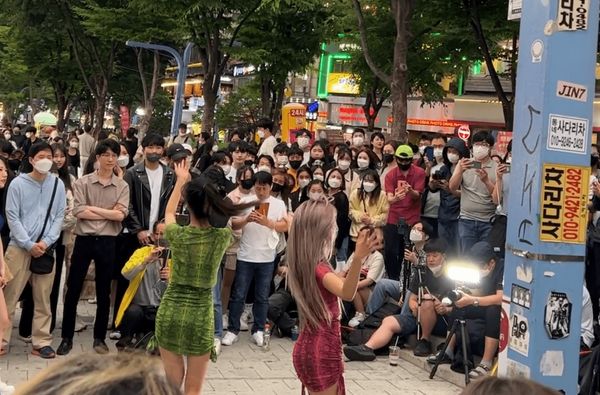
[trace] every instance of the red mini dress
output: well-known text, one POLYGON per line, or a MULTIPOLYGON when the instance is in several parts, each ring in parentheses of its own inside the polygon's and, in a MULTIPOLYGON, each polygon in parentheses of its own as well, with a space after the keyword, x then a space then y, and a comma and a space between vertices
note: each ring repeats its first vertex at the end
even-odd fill
POLYGON ((344 366, 343 367, 340 321, 340 307, 338 297, 326 290, 323 284, 323 278, 328 273, 333 272, 332 268, 327 263, 321 262, 316 267, 315 274, 320 292, 331 316, 331 325, 323 322, 315 329, 306 327, 301 332, 293 350, 293 362, 298 378, 303 383, 302 394, 305 388, 312 392, 321 392, 337 383, 337 395, 345 395, 345 388, 343 376, 344 366))

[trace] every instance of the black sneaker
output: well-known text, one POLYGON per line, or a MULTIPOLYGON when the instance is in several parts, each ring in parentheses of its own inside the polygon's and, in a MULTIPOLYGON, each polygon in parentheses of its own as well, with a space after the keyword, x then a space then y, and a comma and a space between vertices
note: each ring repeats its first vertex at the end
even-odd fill
POLYGON ((416 346, 413 352, 414 355, 420 357, 424 357, 428 356, 432 354, 432 347, 431 342, 425 339, 422 339, 418 341, 416 346))
MULTIPOLYGON (((442 353, 442 350, 439 350, 438 352, 427 357, 427 362, 430 364, 435 364, 440 353, 442 353)), ((440 362, 440 364, 450 364, 452 363, 452 359, 444 352, 442 358, 440 362)))
POLYGON ((57 350, 57 355, 67 355, 71 351, 73 347, 73 343, 72 339, 63 338, 57 350))
POLYGON ((351 361, 372 361, 376 359, 376 356, 373 350, 365 345, 361 345, 357 346, 348 346, 344 347, 343 352, 346 358, 347 358, 351 361))
POLYGON ((93 345, 93 349, 99 354, 108 354, 109 352, 108 346, 106 344, 104 340, 98 339, 94 339, 93 345))

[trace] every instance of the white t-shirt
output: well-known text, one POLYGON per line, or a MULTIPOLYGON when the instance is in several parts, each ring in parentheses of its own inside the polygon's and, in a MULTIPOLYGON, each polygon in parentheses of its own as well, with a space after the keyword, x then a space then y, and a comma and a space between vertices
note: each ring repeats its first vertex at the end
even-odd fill
POLYGON ((277 145, 277 139, 273 136, 269 136, 264 140, 259 149, 257 156, 258 157, 263 154, 268 155, 275 159, 273 149, 274 151, 274 147, 277 145))
MULTIPOLYGON (((383 278, 384 272, 384 257, 378 250, 369 255, 361 267, 361 278, 364 276, 369 279, 373 280, 374 283, 376 283, 383 278)), ((348 262, 345 268, 349 268, 354 258, 354 253, 348 258, 348 262)))
POLYGON ((159 214, 160 199, 162 183, 163 175, 163 168, 159 165, 157 169, 153 170, 146 167, 146 174, 147 172, 150 187, 151 195, 150 213, 149 220, 149 227, 148 231, 152 233, 153 226, 155 222, 159 220, 158 216, 159 214))
MULTIPOLYGON (((274 230, 255 223, 248 223, 242 229, 242 236, 240 242, 240 248, 238 252, 238 259, 242 261, 258 263, 270 263, 274 261, 276 254, 276 248, 279 241, 279 234, 274 230)), ((267 218, 272 221, 280 221, 288 214, 284 202, 271 196, 265 202, 269 202, 269 208, 267 218)), ((249 209, 244 215, 248 215, 253 209, 249 209)), ((252 200, 256 199, 254 195, 252 200)))

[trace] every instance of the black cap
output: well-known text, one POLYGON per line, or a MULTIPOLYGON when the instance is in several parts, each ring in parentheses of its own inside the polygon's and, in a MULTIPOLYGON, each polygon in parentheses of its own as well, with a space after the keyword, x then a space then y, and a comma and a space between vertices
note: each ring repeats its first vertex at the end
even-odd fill
POLYGON ((187 157, 188 156, 192 154, 189 150, 185 149, 181 144, 176 143, 171 145, 167 148, 167 149, 166 153, 168 158, 174 161, 176 161, 187 157))
POLYGON ((446 253, 448 246, 447 242, 443 239, 430 239, 425 245, 423 250, 427 253, 435 252, 446 253))
POLYGON ((492 259, 496 259, 493 247, 489 243, 485 241, 480 241, 473 245, 470 249, 467 254, 469 258, 473 263, 481 266, 486 264, 492 259))

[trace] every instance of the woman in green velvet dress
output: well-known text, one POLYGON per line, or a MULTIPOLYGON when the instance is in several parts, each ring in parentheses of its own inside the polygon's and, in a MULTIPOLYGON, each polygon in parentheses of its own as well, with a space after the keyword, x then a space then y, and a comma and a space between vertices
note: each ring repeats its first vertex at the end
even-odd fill
POLYGON ((166 207, 165 220, 166 225, 165 236, 169 243, 172 259, 171 277, 157 313, 156 324, 156 338, 167 377, 171 382, 180 387, 184 384, 185 395, 200 394, 205 376, 209 358, 216 359, 213 347, 214 323, 212 289, 216 283, 219 265, 232 237, 230 229, 213 227, 210 220, 216 215, 225 218, 237 214, 237 207, 221 196, 213 183, 201 178, 189 181, 189 165, 184 162, 174 164, 177 180, 172 194, 166 207), (176 222, 176 210, 182 194, 190 214, 190 225, 180 227, 176 222), (185 367, 184 358, 187 358, 187 375, 185 367))

